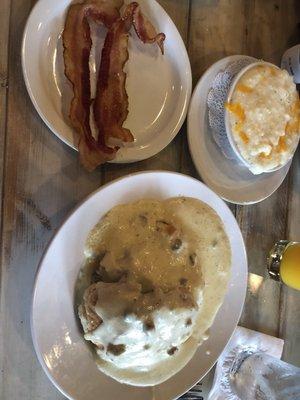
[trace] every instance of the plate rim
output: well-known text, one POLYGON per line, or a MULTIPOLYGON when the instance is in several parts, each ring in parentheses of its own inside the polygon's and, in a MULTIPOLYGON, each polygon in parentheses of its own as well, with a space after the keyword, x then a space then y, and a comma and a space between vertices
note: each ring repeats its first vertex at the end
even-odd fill
MULTIPOLYGON (((188 145, 191 157, 194 165, 198 173, 203 180, 207 186, 211 188, 209 181, 205 175, 203 175, 203 169, 199 167, 193 145, 192 146, 193 137, 196 134, 191 132, 192 118, 192 110, 195 105, 197 101, 199 88, 216 65, 222 62, 229 61, 243 57, 249 57, 254 58, 251 56, 239 54, 235 54, 224 57, 218 60, 209 66, 204 72, 198 80, 193 90, 190 102, 187 118, 187 133, 188 145)), ((277 191, 285 179, 289 171, 292 162, 292 158, 288 163, 279 170, 273 172, 275 175, 277 172, 278 176, 280 170, 285 172, 278 179, 279 184, 273 188, 271 192, 258 198, 254 200, 246 201, 238 201, 223 195, 216 190, 212 189, 217 195, 227 202, 238 205, 251 205, 256 204, 268 198, 277 191)))
MULTIPOLYGON (((173 129, 169 131, 168 137, 165 142, 159 141, 160 145, 145 154, 128 159, 113 160, 108 162, 115 164, 128 164, 149 159, 162 151, 172 142, 179 132, 185 121, 188 112, 192 94, 192 74, 191 65, 187 49, 180 32, 173 20, 166 10, 155 0, 145 0, 148 2, 155 3, 159 10, 166 14, 178 34, 178 40, 184 52, 185 63, 186 89, 186 93, 183 100, 183 105, 179 112, 173 129)), ((52 124, 46 117, 42 111, 36 98, 33 93, 30 83, 26 66, 26 42, 32 17, 42 2, 46 2, 50 0, 38 0, 32 8, 27 18, 25 26, 23 31, 21 45, 21 59, 22 73, 26 88, 31 101, 36 111, 49 130, 60 140, 66 145, 75 151, 78 152, 77 146, 69 141, 68 139, 57 131, 52 124)))
MULTIPOLYGON (((40 260, 38 263, 34 278, 30 308, 30 329, 34 350, 37 358, 44 372, 51 383, 69 400, 77 400, 78 397, 69 395, 55 379, 51 374, 49 369, 46 364, 39 348, 38 341, 35 333, 33 317, 35 302, 37 291, 38 278, 45 258, 46 258, 48 251, 55 239, 69 219, 73 216, 82 205, 99 192, 110 186, 114 185, 123 180, 129 179, 135 176, 152 174, 171 175, 179 176, 195 182, 210 192, 220 200, 231 215, 232 215, 234 224, 237 228, 237 232, 241 243, 241 253, 244 260, 243 276, 243 288, 240 294, 241 301, 235 324, 229 337, 225 344, 223 349, 220 353, 224 350, 231 339, 238 324, 244 307, 247 290, 248 270, 248 263, 246 247, 241 230, 235 217, 231 210, 223 199, 207 185, 192 176, 177 172, 161 170, 147 170, 133 173, 117 178, 100 186, 82 200, 70 211, 67 214, 59 226, 53 234, 44 250, 40 260)), ((211 365, 203 376, 198 378, 201 380, 209 373, 217 361, 218 357, 211 365)), ((178 393, 178 397, 187 392, 186 391, 178 393)), ((180 373, 186 366, 185 366, 177 373, 180 373)), ((194 385, 193 383, 188 390, 190 390, 194 385)), ((226 296, 228 291, 228 287, 225 295, 226 296)), ((165 384, 168 380, 161 383, 165 384)), ((192 358, 196 355, 194 354, 192 358)))

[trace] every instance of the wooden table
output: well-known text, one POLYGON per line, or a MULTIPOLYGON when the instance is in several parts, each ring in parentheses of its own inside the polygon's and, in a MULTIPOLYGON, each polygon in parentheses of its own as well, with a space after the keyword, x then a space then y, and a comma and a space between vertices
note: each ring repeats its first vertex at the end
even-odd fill
MULTIPOLYGON (((106 165, 91 174, 85 172, 79 164, 77 154, 54 136, 38 116, 27 94, 22 75, 20 54, 21 40, 25 22, 35 1, 27 0, 1 0, 0 28, 0 195, 2 200, 1 227, 1 287, 0 356, 0 399, 5 400, 51 400, 64 398, 49 382, 37 360, 33 349, 30 332, 29 314, 34 277, 38 262, 48 242, 69 211, 90 193, 104 183, 131 172, 154 169, 178 171, 200 178, 192 165, 186 141, 186 126, 169 146, 157 156, 142 162, 126 165, 106 165)), ((284 50, 300 41, 300 0, 159 0, 162 5, 174 20, 187 46, 192 67, 194 84, 211 64, 224 56, 234 54, 247 54, 273 62, 278 63, 284 50)), ((249 261, 249 284, 246 302, 240 324, 259 331, 283 338, 285 342, 283 359, 300 366, 300 292, 296 292, 268 279, 261 279, 256 275, 265 276, 266 253, 275 240, 282 238, 300 240, 300 156, 299 151, 294 160, 290 173, 281 186, 270 198, 257 205, 231 207, 240 225, 247 246, 249 261)))

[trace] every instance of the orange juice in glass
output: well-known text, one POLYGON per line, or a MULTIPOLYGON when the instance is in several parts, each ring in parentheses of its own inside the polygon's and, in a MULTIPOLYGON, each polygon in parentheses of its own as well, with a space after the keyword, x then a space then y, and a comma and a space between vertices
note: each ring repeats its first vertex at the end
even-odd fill
POLYGON ((286 284, 286 285, 295 289, 300 290, 300 243, 291 241, 281 240, 275 244, 270 253, 268 260, 268 270, 270 277, 276 280, 280 280, 286 284))

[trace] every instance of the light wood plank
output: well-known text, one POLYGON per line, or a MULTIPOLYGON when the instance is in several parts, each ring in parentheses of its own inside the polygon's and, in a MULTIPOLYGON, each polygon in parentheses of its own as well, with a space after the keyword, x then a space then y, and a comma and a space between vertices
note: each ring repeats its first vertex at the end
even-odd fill
MULTIPOLYGON (((194 82, 195 83, 206 69, 215 61, 227 55, 234 54, 247 54, 263 58, 277 63, 282 53, 288 46, 287 39, 295 29, 295 10, 297 6, 294 1, 280 2, 268 1, 264 2, 254 1, 201 1, 193 0, 191 6, 191 16, 188 48, 192 66, 194 82), (286 20, 283 25, 279 20, 283 15, 286 20)), ((265 270, 267 252, 277 236, 284 235, 286 222, 287 183, 285 183, 277 193, 263 203, 253 206, 239 207, 237 216, 247 243, 250 265, 250 272, 264 274, 265 270)), ((280 289, 278 283, 263 280, 257 290, 253 292, 253 282, 255 275, 250 279, 245 309, 241 320, 242 324, 254 329, 260 330, 270 334, 277 335, 279 330, 279 317, 280 289)), ((188 173, 190 162, 189 157, 183 152, 183 169, 188 173)))
MULTIPOLYGON (((299 2, 293 0, 287 1, 276 1, 270 0, 261 2, 257 0, 245 2, 245 21, 244 50, 247 54, 279 64, 283 52, 292 45, 298 43, 299 39, 295 33, 300 31, 298 25, 300 14, 299 2)), ((289 182, 288 177, 278 190, 269 198, 261 203, 251 206, 238 207, 237 218, 242 230, 246 243, 248 254, 250 272, 262 276, 266 275, 266 258, 269 251, 275 241, 281 238, 285 238, 287 218, 289 182)), ((277 282, 265 281, 254 295, 249 284, 246 306, 240 323, 275 336, 280 336, 285 339, 285 348, 295 348, 295 343, 284 327, 284 323, 279 321, 283 308, 281 290, 277 282)), ((286 314, 289 322, 289 332, 299 331, 299 326, 297 322, 288 317, 293 300, 291 300, 286 314)), ((287 361, 293 361, 291 352, 285 351, 285 357, 287 361)))
POLYGON ((182 0, 178 1, 170 0, 158 0, 158 2, 165 10, 172 19, 181 35, 184 42, 187 43, 188 37, 189 12, 190 2, 189 0, 182 0))
MULTIPOLYGON (((283 359, 286 360, 295 365, 300 366, 300 292, 282 285, 282 302, 280 312, 281 321, 280 328, 280 334, 285 340, 283 359)), ((292 166, 290 184, 290 189, 288 207, 288 223, 286 237, 287 239, 300 242, 300 151, 299 149, 294 158, 292 166)))
MULTIPOLYGON (((28 97, 23 81, 19 59, 20 44, 25 22, 31 6, 22 0, 12 0, 9 71, 11 80, 8 103, 7 140, 7 153, 5 163, 3 239, 2 244, 3 252, 1 262, 3 267, 2 276, 1 307, 0 313, 2 330, 0 340, 2 352, 3 368, 1 375, 1 398, 14 400, 22 398, 22 400, 43 399, 51 400, 63 398, 46 378, 34 354, 30 335, 29 314, 33 282, 37 264, 48 241, 67 214, 75 205, 100 185, 103 172, 99 169, 91 174, 86 173, 78 163, 77 153, 69 149, 51 134, 37 115, 28 97)), ((145 162, 145 169, 153 168, 176 169, 176 141, 169 149, 153 160, 145 162)), ((182 12, 176 23, 184 27, 184 7, 180 5, 171 10, 174 18, 182 12)), ((105 168, 111 168, 111 174, 117 176, 124 175, 129 167, 119 168, 113 165, 105 168)), ((167 6, 171 9, 171 2, 164 2, 167 6)), ((137 163, 133 170, 137 170, 141 167, 137 163)))
MULTIPOLYGON (((220 59, 231 54, 239 54, 243 53, 244 44, 242 39, 245 33, 245 29, 244 2, 223 0, 218 1, 200 0, 191 0, 188 49, 193 75, 193 84, 195 85, 207 68, 220 59), (229 21, 235 21, 231 24, 229 21)), ((199 174, 194 169, 188 149, 187 141, 185 138, 184 143, 184 150, 181 154, 181 171, 185 173, 199 178, 199 174)), ((235 213, 235 205, 229 205, 232 211, 235 213)))
POLYGON ((222 58, 231 54, 242 54, 244 45, 243 38, 245 34, 245 24, 244 1, 212 0, 192 0, 190 12, 189 35, 188 49, 193 71, 193 82, 195 84, 205 71, 212 64, 222 58))
POLYGON ((0 197, 1 201, 0 206, 0 227, 2 223, 2 197, 3 181, 4 163, 5 141, 6 119, 7 90, 8 86, 8 46, 9 26, 10 8, 11 0, 3 0, 1 5, 0 22, 0 197))
POLYGON ((238 207, 237 218, 243 233, 246 243, 248 253, 249 265, 249 271, 257 274, 264 275, 266 270, 266 258, 269 251, 276 240, 281 237, 285 236, 287 210, 288 179, 286 180, 278 190, 271 196, 269 198, 258 204, 248 206, 238 207))
POLYGON ((281 288, 279 283, 272 280, 267 277, 263 277, 259 275, 250 272, 248 276, 248 285, 245 303, 242 315, 239 324, 253 330, 277 337, 278 335, 278 329, 280 313, 279 305, 280 299, 280 292, 281 288))
MULTIPOLYGON (((280 318, 280 326, 279 335, 285 339, 285 343, 283 355, 283 359, 295 365, 300 366, 300 293, 283 285, 281 295, 280 318)), ((295 155, 290 174, 289 187, 289 193, 287 207, 287 226, 285 238, 296 241, 300 241, 300 160, 300 150, 295 155)), ((281 38, 275 38, 281 41, 281 45, 285 48, 292 46, 299 43, 300 31, 299 21, 300 19, 300 2, 296 0, 289 2, 281 1, 279 7, 278 11, 283 14, 283 25, 281 38)))
MULTIPOLYGON (((130 172, 148 169, 179 170, 197 176, 190 159, 184 137, 186 127, 164 151, 152 159, 130 165, 108 165, 88 175, 79 165, 76 153, 69 149, 51 134, 34 111, 26 92, 22 77, 19 52, 24 25, 32 4, 24 0, 2 0, 0 19, 0 192, 3 196, 3 223, 1 248, 0 351, 0 398, 4 400, 54 400, 63 398, 49 382, 36 359, 32 346, 29 323, 29 313, 34 276, 38 262, 47 243, 69 211, 88 194, 97 188, 102 180, 106 182, 130 172), (6 140, 4 194, 1 193, 3 142, 6 125, 6 140), (9 55, 9 69, 7 72, 7 38, 10 3, 11 9, 9 55), (5 83, 9 74, 7 119, 5 123, 6 93, 5 83)), ((188 44, 192 64, 194 83, 211 63, 228 54, 246 53, 278 62, 283 50, 299 41, 299 29, 296 24, 300 16, 300 3, 296 0, 255 0, 193 0, 191 10, 188 1, 162 0, 160 2, 171 16, 188 44), (190 33, 188 29, 188 18, 190 14, 190 33)), ((289 185, 287 181, 276 194, 260 205, 239 208, 238 217, 248 246, 251 273, 258 274, 264 273, 266 252, 275 239, 286 237, 299 241, 300 169, 298 153, 289 185), (286 213, 289 200, 288 216, 289 224, 286 232, 286 213)), ((299 364, 299 323, 300 319, 299 294, 284 287, 280 296, 280 284, 267 280, 262 281, 253 274, 249 279, 249 287, 245 309, 241 322, 248 327, 275 335, 279 333, 285 340, 284 358, 288 361, 299 364)))
MULTIPOLYGON (((185 124, 177 136, 162 152, 151 158, 137 163, 129 164, 121 164, 117 165, 107 164, 104 167, 104 182, 108 182, 129 173, 147 170, 163 170, 180 171, 180 162, 182 150, 182 138, 186 131, 185 124)), ((173 20, 185 42, 187 40, 188 28, 189 4, 189 0, 176 1, 172 0, 159 0, 158 2, 161 4, 173 20)))
POLYGON ((2 256, 1 260, 2 270, 1 311, 1 359, 3 363, 0 387, 0 399, 23 400, 51 400, 63 398, 47 378, 36 358, 32 344, 29 317, 33 283, 36 269, 44 248, 69 211, 80 201, 99 186, 101 181, 101 170, 89 175, 79 166, 77 153, 69 149, 48 130, 36 113, 28 97, 23 80, 20 59, 21 38, 26 20, 32 5, 26 0, 13 0, 10 27, 9 60, 9 73, 10 81, 8 99, 7 134, 7 149, 6 153, 3 210, 3 223, 2 256))
MULTIPOLYGON (((1 5, 0 22, 0 230, 0 244, 2 241, 2 209, 3 191, 4 169, 5 140, 6 136, 6 109, 7 99, 8 77, 8 48, 9 26, 10 10, 11 0, 4 0, 1 5)), ((0 358, 0 397, 3 398, 3 385, 4 363, 3 355, 4 351, 3 330, 1 322, 0 323, 0 354, 2 355, 0 358)), ((2 284, 3 266, 1 263, 0 270, 0 294, 2 290, 2 284)), ((2 251, 0 247, 0 260, 2 251)), ((0 298, 0 308, 1 306, 1 296, 0 298)))

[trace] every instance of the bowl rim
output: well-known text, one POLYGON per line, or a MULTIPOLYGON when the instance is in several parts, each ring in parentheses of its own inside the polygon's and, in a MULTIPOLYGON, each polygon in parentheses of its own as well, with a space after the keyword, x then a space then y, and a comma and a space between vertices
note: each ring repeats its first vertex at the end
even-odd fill
MULTIPOLYGON (((236 87, 238 83, 244 74, 249 70, 260 65, 268 65, 274 68, 281 70, 281 68, 274 64, 263 60, 259 60, 248 65, 242 68, 237 74, 234 78, 230 86, 226 100, 226 103, 230 103, 231 100, 236 87)), ((235 155, 238 159, 244 165, 253 173, 251 170, 252 165, 243 157, 236 143, 232 133, 229 115, 229 111, 224 107, 225 122, 226 134, 231 147, 235 155)), ((262 172, 258 174, 267 173, 271 173, 276 171, 286 166, 291 159, 293 155, 291 155, 287 161, 283 164, 266 171, 262 172)))

